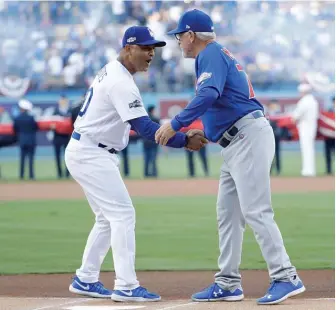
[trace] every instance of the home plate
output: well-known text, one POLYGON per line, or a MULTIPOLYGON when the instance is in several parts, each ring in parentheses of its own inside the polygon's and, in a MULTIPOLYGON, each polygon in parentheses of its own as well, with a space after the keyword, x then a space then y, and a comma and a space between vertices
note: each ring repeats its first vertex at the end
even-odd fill
POLYGON ((145 308, 145 306, 133 305, 125 305, 123 306, 72 306, 64 308, 64 309, 71 310, 128 310, 145 308))

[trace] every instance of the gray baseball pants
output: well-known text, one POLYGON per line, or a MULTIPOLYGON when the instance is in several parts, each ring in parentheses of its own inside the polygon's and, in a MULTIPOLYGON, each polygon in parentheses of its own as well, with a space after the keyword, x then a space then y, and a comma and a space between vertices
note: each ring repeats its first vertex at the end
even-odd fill
POLYGON ((280 231, 275 221, 271 201, 270 170, 275 150, 275 144, 273 131, 267 119, 263 117, 255 119, 252 114, 248 114, 234 124, 239 130, 228 146, 222 150, 223 164, 221 168, 217 206, 217 214, 220 255, 218 261, 220 271, 215 276, 215 282, 225 289, 232 289, 241 285, 241 277, 239 270, 241 259, 243 236, 246 223, 250 226, 260 247, 263 256, 267 264, 271 280, 288 280, 291 276, 296 275, 296 269, 291 263, 286 251, 280 231))

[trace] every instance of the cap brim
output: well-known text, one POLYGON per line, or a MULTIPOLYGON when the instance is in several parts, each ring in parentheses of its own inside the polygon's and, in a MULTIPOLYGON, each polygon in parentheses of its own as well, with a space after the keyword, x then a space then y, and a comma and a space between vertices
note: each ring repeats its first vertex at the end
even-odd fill
POLYGON ((149 41, 142 42, 140 43, 136 43, 136 45, 146 46, 153 45, 156 47, 162 47, 166 46, 166 42, 164 41, 153 40, 149 40, 149 41))
POLYGON ((188 31, 189 30, 183 29, 175 28, 177 29, 174 29, 168 32, 167 34, 169 35, 173 35, 181 33, 188 31))

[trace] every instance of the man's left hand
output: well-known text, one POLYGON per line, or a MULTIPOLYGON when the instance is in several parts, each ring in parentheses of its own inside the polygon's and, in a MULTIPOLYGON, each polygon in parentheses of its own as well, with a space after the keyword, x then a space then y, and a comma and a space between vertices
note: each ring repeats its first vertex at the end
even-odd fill
POLYGON ((156 131, 155 137, 156 143, 160 144, 161 145, 166 145, 170 138, 172 138, 176 133, 172 128, 170 123, 167 123, 163 125, 156 131))

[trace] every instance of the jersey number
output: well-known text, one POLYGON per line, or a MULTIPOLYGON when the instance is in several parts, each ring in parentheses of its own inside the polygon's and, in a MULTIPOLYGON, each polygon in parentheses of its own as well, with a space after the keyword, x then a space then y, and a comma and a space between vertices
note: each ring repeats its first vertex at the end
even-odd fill
POLYGON ((249 99, 255 98, 255 95, 253 87, 251 82, 249 78, 248 77, 247 73, 243 70, 243 68, 240 64, 236 64, 236 67, 238 71, 243 72, 246 76, 247 81, 249 89, 249 99))
POLYGON ((87 92, 82 106, 80 110, 78 115, 82 117, 86 112, 88 108, 92 98, 93 94, 93 88, 89 88, 87 92))

